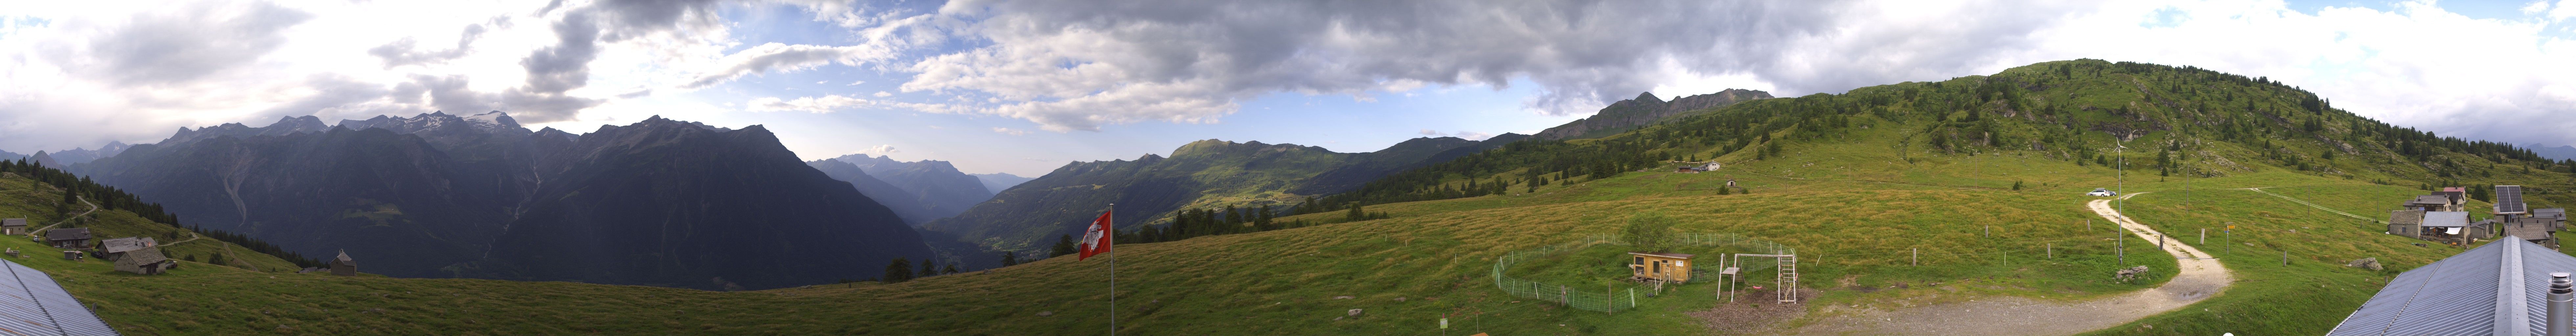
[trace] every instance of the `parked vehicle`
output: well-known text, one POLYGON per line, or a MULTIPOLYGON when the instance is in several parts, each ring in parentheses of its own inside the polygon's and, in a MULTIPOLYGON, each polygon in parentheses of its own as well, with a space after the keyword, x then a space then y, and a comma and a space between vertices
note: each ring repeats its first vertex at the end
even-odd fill
POLYGON ((2106 189, 2102 188, 2098 188, 2090 192, 2085 195, 2092 196, 2098 196, 2102 197, 2115 196, 2116 192, 2106 189))

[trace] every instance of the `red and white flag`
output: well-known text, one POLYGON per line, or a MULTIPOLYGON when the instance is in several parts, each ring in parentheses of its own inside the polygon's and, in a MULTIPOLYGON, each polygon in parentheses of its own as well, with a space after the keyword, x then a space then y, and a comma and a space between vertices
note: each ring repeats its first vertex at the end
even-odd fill
POLYGON ((1112 211, 1104 211, 1088 228, 1085 235, 1080 242, 1078 260, 1083 260, 1097 254, 1110 252, 1112 243, 1111 238, 1112 229, 1110 224, 1112 211))

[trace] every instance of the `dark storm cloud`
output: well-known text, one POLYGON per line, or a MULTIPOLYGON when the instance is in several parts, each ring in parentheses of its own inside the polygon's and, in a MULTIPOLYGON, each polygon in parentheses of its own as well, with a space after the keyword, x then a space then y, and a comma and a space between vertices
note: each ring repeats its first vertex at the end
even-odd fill
POLYGON ((271 52, 287 41, 279 33, 287 28, 310 20, 313 16, 308 13, 263 2, 227 7, 206 3, 196 3, 183 10, 136 15, 131 24, 117 28, 104 36, 90 41, 89 54, 103 66, 92 68, 121 85, 148 86, 187 82, 246 65, 271 52))
POLYGON ((1754 74, 1791 92, 1831 92, 1863 85, 1957 75, 1997 59, 1996 50, 2021 49, 2031 31, 2065 20, 2070 9, 2089 5, 1972 3, 1951 7, 1994 14, 1971 19, 1928 18, 1929 22, 1881 22, 1877 18, 1923 16, 1882 7, 1903 4, 1832 1, 1037 1, 999 0, 951 2, 944 13, 981 20, 962 30, 987 40, 988 46, 923 59, 906 90, 982 92, 1017 102, 998 106, 991 113, 1032 120, 1054 129, 1094 129, 1098 124, 1145 120, 1203 121, 1234 110, 1234 102, 1273 92, 1357 94, 1411 84, 1508 86, 1521 79, 1540 87, 1527 106, 1552 114, 1581 114, 1687 75, 1754 74))

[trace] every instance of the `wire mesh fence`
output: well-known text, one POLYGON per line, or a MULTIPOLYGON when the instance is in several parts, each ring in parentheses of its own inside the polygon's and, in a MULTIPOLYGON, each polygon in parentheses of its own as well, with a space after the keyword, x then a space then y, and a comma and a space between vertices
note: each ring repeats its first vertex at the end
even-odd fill
MULTIPOLYGON (((1601 244, 1628 245, 1620 234, 1598 234, 1585 236, 1575 241, 1509 252, 1499 258, 1491 273, 1497 287, 1515 297, 1523 297, 1558 303, 1571 308, 1594 311, 1611 312, 1636 305, 1634 290, 1613 293, 1610 288, 1575 287, 1507 276, 1505 271, 1513 265, 1529 259, 1549 254, 1566 252, 1601 244)), ((1748 238, 1732 233, 1689 233, 1676 236, 1672 242, 1685 245, 1735 247, 1755 251, 1768 251, 1774 254, 1795 254, 1794 249, 1772 242, 1748 238)), ((1695 262, 1689 271, 1697 272, 1695 262)))

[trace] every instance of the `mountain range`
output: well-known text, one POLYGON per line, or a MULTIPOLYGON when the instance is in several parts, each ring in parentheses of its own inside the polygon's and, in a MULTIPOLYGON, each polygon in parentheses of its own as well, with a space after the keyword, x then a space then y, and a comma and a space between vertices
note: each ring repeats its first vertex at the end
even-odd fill
POLYGON ((1666 101, 1655 96, 1650 92, 1642 93, 1636 98, 1615 102, 1601 109, 1591 116, 1538 132, 1534 136, 1544 139, 1557 140, 1595 138, 1629 131, 1659 122, 1670 120, 1685 113, 1721 107, 1748 100, 1773 98, 1768 92, 1756 90, 1729 89, 1714 93, 1688 96, 1666 101))
POLYGON ((1194 207, 1279 207, 1303 203, 1308 197, 1347 191, 1390 173, 1406 170, 1528 138, 1524 135, 1504 134, 1478 142, 1454 137, 1414 138, 1375 152, 1339 153, 1312 146, 1214 140, 1201 140, 1178 147, 1167 157, 1150 153, 1136 159, 1070 163, 1036 179, 1014 186, 954 217, 925 223, 924 230, 947 234, 989 250, 1015 252, 1024 256, 1040 254, 1061 235, 1073 234, 1099 212, 1116 204, 1115 226, 1126 227, 1160 221, 1176 210, 1194 207))
POLYGON ((764 128, 729 129, 656 117, 625 126, 606 126, 581 136, 549 128, 531 131, 497 111, 467 116, 433 113, 404 118, 385 116, 324 126, 316 117, 288 117, 263 128, 234 123, 179 131, 159 143, 135 145, 113 156, 70 166, 72 170, 162 204, 191 225, 247 234, 309 256, 343 249, 369 259, 369 272, 406 277, 465 277, 653 285, 710 289, 769 288, 873 277, 887 259, 931 257, 918 234, 890 209, 801 162, 764 128), (809 267, 820 263, 854 267, 809 267))

